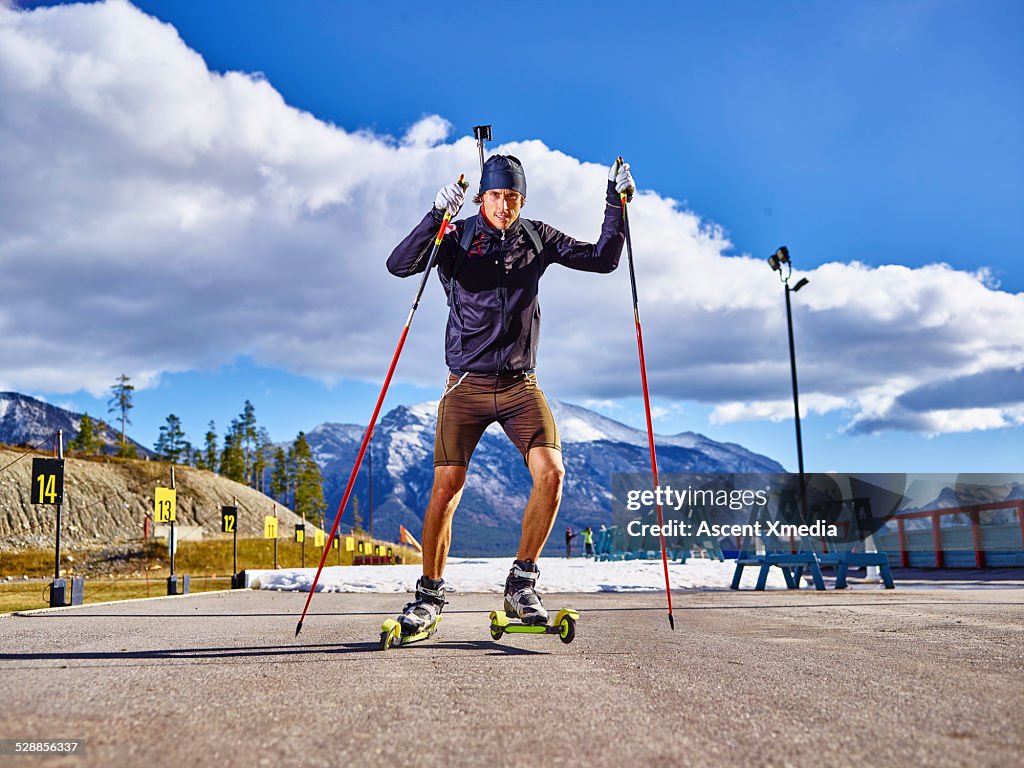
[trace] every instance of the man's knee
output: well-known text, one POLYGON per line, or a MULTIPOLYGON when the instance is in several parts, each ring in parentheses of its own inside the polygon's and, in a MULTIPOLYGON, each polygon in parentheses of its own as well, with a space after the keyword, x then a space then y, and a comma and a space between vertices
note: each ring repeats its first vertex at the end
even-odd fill
POLYGON ((530 467, 535 485, 551 493, 560 493, 565 472, 560 452, 552 449, 534 449, 541 452, 531 457, 530 467))
POLYGON ((464 486, 466 477, 466 468, 459 466, 440 466, 435 468, 434 481, 432 492, 432 502, 431 507, 447 507, 453 499, 457 498, 464 486))
POLYGON ((561 489, 565 474, 564 467, 560 464, 550 466, 544 469, 542 477, 546 486, 559 490, 561 489))

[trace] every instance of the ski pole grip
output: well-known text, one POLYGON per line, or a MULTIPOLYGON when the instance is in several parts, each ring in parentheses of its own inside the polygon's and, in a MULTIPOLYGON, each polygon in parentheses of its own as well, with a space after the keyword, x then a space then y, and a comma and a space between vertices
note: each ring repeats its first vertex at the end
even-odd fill
MULTIPOLYGON (((620 199, 624 210, 627 202, 627 196, 625 192, 620 192, 620 199)), ((618 156, 618 162, 621 168, 623 161, 622 156, 618 156)))
MULTIPOLYGON (((447 231, 452 215, 450 211, 446 210, 442 222, 435 240, 435 247, 439 247, 442 240, 447 231)), ((464 173, 459 176, 457 183, 465 190, 468 189, 469 184, 465 180, 464 173)))

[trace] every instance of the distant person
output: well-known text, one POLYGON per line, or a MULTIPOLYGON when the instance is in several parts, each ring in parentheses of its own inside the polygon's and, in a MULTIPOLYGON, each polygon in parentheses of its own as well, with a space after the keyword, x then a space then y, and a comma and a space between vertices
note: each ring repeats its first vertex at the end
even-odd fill
MULTIPOLYGON (((522 161, 511 155, 494 154, 484 163, 479 190, 472 202, 481 206, 477 215, 454 222, 439 245, 436 263, 449 308, 444 353, 449 371, 438 408, 434 453, 434 482, 423 525, 423 573, 416 586, 415 600, 406 605, 398 620, 407 635, 433 626, 446 603, 442 578, 451 541, 452 520, 464 488, 469 461, 487 426, 497 421, 520 452, 533 480, 533 488, 523 514, 518 552, 507 577, 504 593, 505 612, 527 624, 545 624, 549 617, 535 588, 540 571, 536 562, 550 534, 560 503, 564 470, 557 428, 534 371, 540 330, 539 282, 553 264, 584 272, 609 273, 617 268, 626 236, 620 193, 630 197, 636 188, 627 164, 617 160, 609 170, 601 233, 596 245, 579 241, 541 222, 520 217, 528 192, 522 161)), ((431 209, 391 254, 386 265, 391 273, 404 278, 424 271, 445 211, 456 216, 464 201, 464 188, 457 182, 439 189, 431 209)), ((578 279, 576 291, 585 291, 589 283, 578 279)), ((590 329, 594 340, 601 339, 601 329, 590 329)))
POLYGON ((571 559, 572 553, 572 539, 576 537, 579 534, 574 534, 571 527, 567 527, 565 535, 566 555, 564 556, 568 559, 571 559))
POLYGON ((593 533, 592 528, 588 526, 582 532, 584 547, 584 557, 594 557, 593 533))

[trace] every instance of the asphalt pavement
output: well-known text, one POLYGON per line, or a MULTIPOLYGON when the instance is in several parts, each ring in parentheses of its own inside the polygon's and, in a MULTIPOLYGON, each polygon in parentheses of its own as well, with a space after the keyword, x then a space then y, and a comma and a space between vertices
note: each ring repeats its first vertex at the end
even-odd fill
POLYGON ((569 605, 581 611, 575 642, 565 645, 554 636, 489 637, 486 615, 500 599, 497 595, 453 595, 438 636, 422 644, 378 651, 379 626, 408 599, 402 594, 316 594, 300 637, 293 634, 306 594, 247 590, 127 602, 0 617, 0 739, 84 739, 82 755, 41 758, 0 756, 0 766, 43 765, 125 766, 454 766, 507 765, 636 766, 1021 766, 1024 762, 1024 591, 1021 587, 937 589, 925 585, 891 591, 864 585, 846 591, 675 592, 675 630, 670 631, 663 594, 547 595, 548 609, 569 605))

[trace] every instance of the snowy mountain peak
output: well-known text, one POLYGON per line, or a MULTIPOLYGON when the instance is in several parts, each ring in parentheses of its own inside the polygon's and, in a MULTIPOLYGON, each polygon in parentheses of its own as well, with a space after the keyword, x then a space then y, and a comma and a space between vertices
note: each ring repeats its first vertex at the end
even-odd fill
MULTIPOLYGON (((0 392, 0 443, 12 445, 36 445, 63 430, 65 448, 78 435, 83 414, 76 413, 29 396, 14 392, 0 392)), ((119 436, 111 426, 97 427, 100 441, 111 448, 117 444, 119 436)), ((139 457, 153 454, 135 442, 139 457)), ((94 421, 100 422, 100 417, 93 416, 94 421)))

